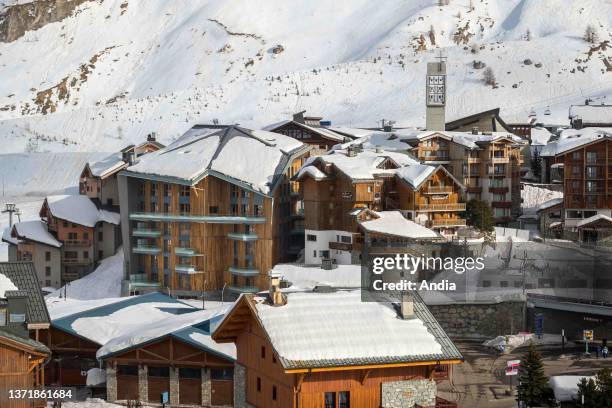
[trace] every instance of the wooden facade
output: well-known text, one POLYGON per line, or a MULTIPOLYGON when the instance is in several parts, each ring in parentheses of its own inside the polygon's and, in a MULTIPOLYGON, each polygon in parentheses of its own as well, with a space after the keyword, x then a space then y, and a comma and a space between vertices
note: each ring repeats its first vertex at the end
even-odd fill
POLYGON ((109 396, 109 400, 139 400, 145 402, 159 403, 162 392, 169 392, 170 404, 185 406, 231 406, 233 402, 233 373, 234 361, 193 346, 171 336, 167 336, 150 343, 138 346, 104 358, 105 365, 112 368, 106 372, 116 376, 116 395, 109 396), (146 395, 141 395, 146 388, 146 395))
MULTIPOLYGON (((257 316, 257 312, 250 300, 243 298, 213 335, 213 339, 219 342, 235 342, 237 350, 237 367, 241 367, 245 372, 246 403, 259 408, 294 408, 303 407, 326 408, 325 402, 326 394, 334 394, 335 401, 334 408, 340 408, 340 393, 349 400, 349 407, 381 407, 381 388, 383 383, 403 380, 447 378, 451 364, 459 363, 459 360, 444 362, 439 361, 356 366, 344 366, 297 369, 287 369, 282 366, 280 358, 269 339, 269 337, 257 316)), ((237 387, 243 386, 237 383, 237 387)))
POLYGON ((131 222, 132 250, 135 255, 135 266, 130 273, 150 282, 175 290, 198 293, 204 290, 220 290, 226 283, 231 290, 253 292, 265 287, 268 272, 276 263, 291 261, 303 246, 303 214, 299 197, 299 184, 289 179, 299 170, 305 156, 300 156, 291 161, 271 196, 255 192, 242 186, 214 176, 207 176, 191 187, 174 183, 133 178, 132 184, 137 191, 134 213, 158 214, 164 217, 175 215, 214 217, 232 216, 253 219, 257 218, 262 221, 224 223, 189 221, 184 222, 135 220, 131 222))
POLYGON ((9 390, 32 390, 41 389, 44 384, 45 361, 48 357, 48 353, 38 350, 27 343, 10 337, 5 336, 0 333, 0 391, 0 406, 3 408, 41 408, 46 407, 46 402, 44 399, 36 400, 25 398, 13 399, 9 398, 9 390))
POLYGON ((311 147, 311 155, 320 155, 325 153, 332 149, 333 146, 343 142, 344 137, 324 128, 319 128, 318 122, 315 126, 313 123, 301 123, 295 120, 293 120, 273 128, 270 128, 269 131, 285 135, 301 141, 311 147))

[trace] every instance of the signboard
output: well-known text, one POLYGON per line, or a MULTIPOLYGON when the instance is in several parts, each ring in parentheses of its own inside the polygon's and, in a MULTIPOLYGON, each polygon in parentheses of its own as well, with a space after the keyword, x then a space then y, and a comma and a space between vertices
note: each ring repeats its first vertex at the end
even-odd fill
POLYGON ((593 339, 593 330, 583 330, 583 340, 588 341, 592 341, 593 339))
POLYGON ((514 368, 515 367, 506 367, 505 371, 505 375, 508 376, 514 376, 518 375, 519 369, 518 371, 518 367, 514 368))
POLYGON ((536 314, 535 317, 535 333, 538 338, 542 337, 543 331, 543 326, 544 316, 541 314, 536 314))
POLYGON ((514 368, 514 367, 518 368, 520 365, 520 360, 509 360, 507 363, 507 367, 509 367, 514 368))
POLYGON ((342 199, 351 199, 352 197, 352 192, 342 192, 341 195, 342 199))
POLYGON ((427 106, 445 106, 445 85, 446 75, 427 75, 427 88, 426 92, 427 96, 427 106))

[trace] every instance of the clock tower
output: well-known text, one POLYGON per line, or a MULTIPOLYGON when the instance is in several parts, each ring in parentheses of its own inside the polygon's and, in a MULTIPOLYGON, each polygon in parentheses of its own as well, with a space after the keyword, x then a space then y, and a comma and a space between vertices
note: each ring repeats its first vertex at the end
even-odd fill
POLYGON ((445 114, 446 92, 446 64, 441 56, 439 62, 431 62, 427 64, 426 89, 426 130, 445 130, 445 114))

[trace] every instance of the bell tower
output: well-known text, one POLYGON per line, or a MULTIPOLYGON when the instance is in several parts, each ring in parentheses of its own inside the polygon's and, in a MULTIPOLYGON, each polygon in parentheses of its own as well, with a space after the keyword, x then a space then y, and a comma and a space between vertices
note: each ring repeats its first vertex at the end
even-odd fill
POLYGON ((438 62, 429 62, 427 65, 426 88, 426 130, 445 130, 445 114, 446 92, 446 66, 445 57, 440 53, 438 62))

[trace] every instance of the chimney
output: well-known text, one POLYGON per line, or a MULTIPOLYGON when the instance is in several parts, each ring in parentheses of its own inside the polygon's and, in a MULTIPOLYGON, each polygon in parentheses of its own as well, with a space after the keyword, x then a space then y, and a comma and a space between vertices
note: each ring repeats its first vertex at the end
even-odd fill
POLYGON ((415 318, 414 311, 414 302, 413 295, 408 292, 403 292, 401 296, 400 313, 402 319, 406 320, 415 318))
POLYGON ((156 134, 155 132, 151 132, 147 137, 147 141, 150 142, 155 142, 156 140, 156 134))
POLYGON ((472 134, 474 135, 478 135, 478 127, 472 127, 472 134))
POLYGON ((355 157, 357 155, 357 151, 356 150, 353 146, 349 146, 347 149, 347 156, 350 157, 355 157))
POLYGON ((271 270, 269 273, 269 279, 270 283, 269 292, 270 301, 273 306, 283 306, 286 302, 286 297, 282 293, 280 287, 280 274, 271 270))
POLYGON ((583 120, 581 118, 577 118, 573 120, 573 128, 576 129, 582 129, 583 127, 583 120))
POLYGON ((27 292, 18 290, 14 291, 6 291, 5 295, 8 305, 7 309, 8 319, 7 329, 14 333, 28 337, 27 324, 27 292))
POLYGON ((293 120, 296 122, 303 124, 305 123, 304 114, 306 112, 305 110, 294 114, 293 115, 293 120))

